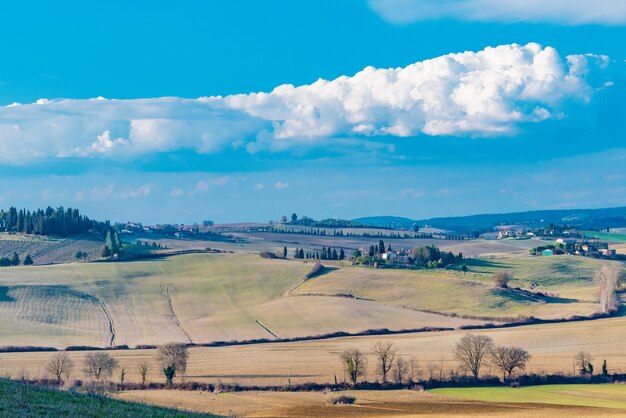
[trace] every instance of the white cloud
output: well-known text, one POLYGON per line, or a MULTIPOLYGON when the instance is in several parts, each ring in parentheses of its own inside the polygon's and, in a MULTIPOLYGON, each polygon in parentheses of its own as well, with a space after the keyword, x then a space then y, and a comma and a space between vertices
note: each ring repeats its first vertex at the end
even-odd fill
POLYGON ((259 191, 264 189, 264 187, 263 183, 257 183, 256 185, 255 183, 254 190, 255 190, 259 191))
POLYGON ((402 68, 382 69, 368 67, 353 76, 343 76, 331 81, 321 79, 308 86, 280 85, 271 92, 189 99, 167 97, 151 99, 115 100, 100 98, 85 100, 40 100, 33 104, 0 107, 0 162, 17 163, 46 158, 85 157, 129 159, 144 154, 185 150, 202 154, 242 148, 252 153, 267 150, 283 150, 299 145, 328 147, 332 139, 352 137, 366 145, 367 137, 388 136, 406 137, 420 135, 493 136, 513 134, 524 123, 536 123, 552 118, 562 118, 565 105, 572 101, 586 103, 597 89, 605 88, 607 56, 575 55, 562 58, 555 49, 534 44, 522 46, 513 44, 471 52, 452 54, 412 64, 402 68))
POLYGON ((279 190, 286 189, 289 185, 289 184, 284 182, 278 181, 274 184, 274 188, 279 190))
POLYGON ((173 197, 180 197, 184 195, 184 190, 183 190, 180 188, 173 188, 170 192, 170 196, 173 197))
POLYGON ((451 18, 468 21, 495 22, 517 22, 521 21, 553 23, 567 25, 595 24, 612 25, 626 25, 626 3, 622 0, 470 0, 438 0, 434 1, 416 0, 370 0, 370 7, 384 19, 392 23, 402 24, 431 19, 451 18))

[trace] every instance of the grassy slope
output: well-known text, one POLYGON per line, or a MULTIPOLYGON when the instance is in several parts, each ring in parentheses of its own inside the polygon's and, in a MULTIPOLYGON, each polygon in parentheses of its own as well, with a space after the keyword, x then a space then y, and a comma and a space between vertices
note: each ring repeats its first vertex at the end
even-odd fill
POLYGON ((186 412, 160 407, 148 406, 144 404, 91 396, 51 389, 45 389, 6 380, 0 380, 0 416, 15 417, 145 417, 208 417, 213 415, 186 412))
POLYGON ((223 254, 195 254, 134 262, 75 264, 25 268, 21 267, 0 269, 0 345, 47 345, 62 346, 79 344, 105 346, 111 342, 109 316, 115 333, 114 344, 147 344, 174 341, 188 342, 190 338, 195 342, 273 337, 257 324, 257 319, 280 337, 315 335, 342 330, 352 332, 385 327, 394 329, 436 326, 454 327, 464 323, 475 322, 410 311, 371 302, 329 297, 292 298, 284 296, 286 291, 301 281, 312 265, 297 261, 267 260, 255 255, 223 254))
POLYGON ((593 231, 584 231, 586 237, 590 238, 594 238, 612 243, 626 243, 626 233, 612 233, 593 231))
POLYGON ((448 388, 436 389, 429 392, 437 394, 481 401, 495 402, 528 403, 542 403, 564 405, 572 405, 626 409, 626 386, 617 384, 604 384, 584 385, 550 385, 523 387, 519 388, 499 387, 471 388, 448 388))
POLYGON ((593 272, 601 266, 603 261, 588 258, 571 256, 551 257, 510 256, 490 259, 467 259, 472 274, 465 275, 459 272, 422 270, 417 271, 399 270, 380 270, 361 268, 347 268, 336 270, 306 283, 296 289, 295 294, 319 293, 324 294, 351 293, 360 297, 378 301, 388 305, 455 313, 488 316, 501 316, 532 315, 540 317, 559 317, 577 314, 588 314, 597 310, 595 286, 593 282, 593 272), (560 298, 544 303, 535 302, 510 292, 495 289, 493 285, 493 273, 504 270, 511 272, 514 278, 511 282, 512 287, 530 288, 531 281, 539 284, 537 291, 556 293, 560 298))

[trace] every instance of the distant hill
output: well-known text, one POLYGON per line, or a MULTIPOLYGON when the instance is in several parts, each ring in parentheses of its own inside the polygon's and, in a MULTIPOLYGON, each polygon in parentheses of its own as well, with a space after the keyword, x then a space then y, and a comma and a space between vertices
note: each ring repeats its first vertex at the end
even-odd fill
POLYGON ((412 228, 417 221, 409 218, 393 216, 375 216, 373 217, 364 217, 355 219, 352 221, 360 224, 373 226, 380 227, 388 227, 398 229, 401 227, 408 229, 412 228))
POLYGON ((616 207, 613 208, 545 210, 492 214, 480 214, 456 217, 444 217, 416 220, 401 217, 387 216, 378 216, 353 219, 357 222, 361 222, 373 225, 410 228, 416 223, 421 226, 426 225, 451 231, 466 232, 477 230, 482 232, 492 230, 495 226, 504 225, 523 225, 529 227, 539 227, 550 223, 561 224, 566 224, 585 229, 597 229, 626 227, 626 207, 616 207))

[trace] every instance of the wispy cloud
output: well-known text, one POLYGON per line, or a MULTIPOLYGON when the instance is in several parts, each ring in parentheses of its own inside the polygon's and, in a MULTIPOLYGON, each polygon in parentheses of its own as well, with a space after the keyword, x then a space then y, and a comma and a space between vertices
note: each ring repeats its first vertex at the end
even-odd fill
POLYGON ((285 189, 290 186, 289 185, 289 184, 284 182, 278 181, 274 184, 274 188, 280 190, 285 189))
POLYGON ((383 18, 392 23, 404 24, 424 20, 451 18, 468 21, 495 22, 517 22, 521 21, 554 23, 565 25, 597 24, 610 25, 626 25, 626 2, 619 0, 467 0, 438 0, 434 1, 416 0, 370 0, 370 6, 383 18))

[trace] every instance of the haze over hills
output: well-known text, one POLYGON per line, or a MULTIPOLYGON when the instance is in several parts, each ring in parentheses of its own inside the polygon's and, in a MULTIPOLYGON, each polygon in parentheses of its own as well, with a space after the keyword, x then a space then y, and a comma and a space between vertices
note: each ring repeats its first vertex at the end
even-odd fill
POLYGON ((419 220, 393 216, 377 216, 357 218, 353 221, 369 225, 411 228, 414 224, 423 225, 428 225, 433 227, 461 232, 466 232, 476 230, 483 232, 491 230, 495 226, 503 225, 520 224, 535 227, 545 224, 554 223, 566 224, 585 229, 612 228, 626 227, 626 207, 615 207, 613 208, 544 210, 489 214, 480 214, 452 217, 439 217, 419 220))

